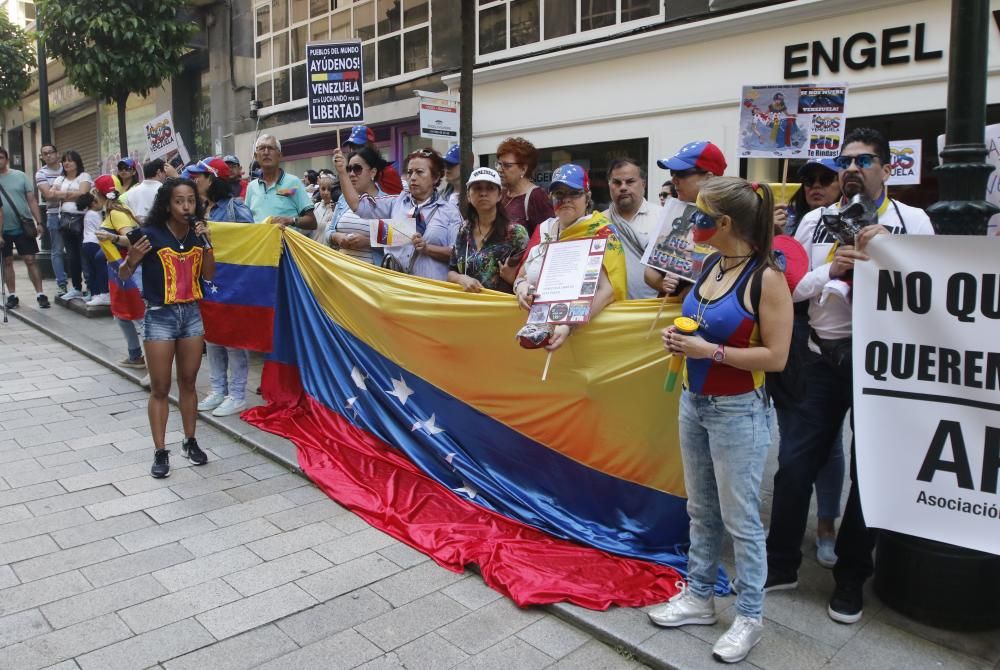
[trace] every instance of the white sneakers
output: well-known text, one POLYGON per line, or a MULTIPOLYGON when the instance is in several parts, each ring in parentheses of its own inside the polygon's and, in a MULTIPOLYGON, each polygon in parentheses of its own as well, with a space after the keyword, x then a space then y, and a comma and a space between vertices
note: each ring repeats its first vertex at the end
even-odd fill
POLYGON ((212 393, 199 402, 197 408, 200 411, 210 411, 215 409, 223 403, 226 397, 218 393, 212 392, 212 393))
POLYGON ((69 300, 77 298, 84 298, 84 293, 80 290, 72 288, 61 296, 65 300, 69 300))
POLYGON ((218 417, 230 416, 242 412, 247 406, 246 400, 238 400, 230 396, 226 396, 224 400, 212 411, 212 415, 218 417))
POLYGON ((102 293, 93 296, 85 303, 90 306, 110 305, 110 293, 102 293))
MULTIPOLYGON (((698 597, 689 591, 686 584, 680 584, 680 592, 664 604, 649 611, 648 616, 657 625, 665 627, 676 627, 684 625, 713 625, 717 620, 713 596, 706 599, 698 597)), ((712 650, 713 655, 717 660, 728 663, 737 663, 745 658, 762 637, 763 625, 761 620, 738 614, 729 630, 719 638, 712 650)))

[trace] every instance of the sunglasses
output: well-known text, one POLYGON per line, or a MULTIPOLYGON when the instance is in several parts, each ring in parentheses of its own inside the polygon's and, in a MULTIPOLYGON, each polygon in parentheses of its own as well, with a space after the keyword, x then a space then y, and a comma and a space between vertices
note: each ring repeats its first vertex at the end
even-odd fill
POLYGON ((359 164, 351 164, 346 166, 345 171, 351 174, 360 175, 366 168, 359 164))
POLYGON ((864 153, 854 156, 840 155, 833 159, 838 168, 842 170, 848 169, 852 164, 856 163, 859 169, 865 169, 873 166, 878 158, 875 154, 864 153))
POLYGON ((660 192, 659 194, 659 198, 664 199, 665 199, 671 196, 671 194, 667 192, 660 192))
POLYGON ((811 187, 817 184, 823 187, 826 187, 830 185, 837 179, 837 175, 829 172, 825 172, 810 176, 807 175, 802 177, 801 182, 802 186, 807 187, 811 187))

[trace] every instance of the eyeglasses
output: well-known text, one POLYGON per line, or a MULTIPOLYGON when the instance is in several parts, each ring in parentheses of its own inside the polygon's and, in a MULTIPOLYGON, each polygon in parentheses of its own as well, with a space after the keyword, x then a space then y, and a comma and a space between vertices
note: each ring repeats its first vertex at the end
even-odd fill
POLYGON ((358 164, 351 164, 346 166, 345 171, 351 174, 360 175, 365 169, 364 165, 358 164))
POLYGON ((840 155, 833 159, 839 169, 844 170, 850 168, 852 164, 856 163, 859 169, 864 169, 872 167, 878 158, 875 154, 868 153, 865 153, 854 156, 840 155))
POLYGON ((277 152, 278 150, 277 146, 267 145, 260 145, 256 147, 257 151, 265 153, 270 152, 277 152))
POLYGON ((497 161, 496 166, 497 170, 506 170, 522 164, 515 162, 509 162, 497 161))
POLYGON ((559 190, 551 193, 552 200, 557 201, 563 201, 571 199, 576 199, 581 197, 584 195, 584 191, 580 190, 575 190, 569 191, 563 190, 559 190))
POLYGON ((832 184, 837 179, 837 175, 827 171, 816 174, 812 176, 806 175, 801 178, 801 184, 805 187, 811 187, 817 184, 822 187, 826 187, 832 184))

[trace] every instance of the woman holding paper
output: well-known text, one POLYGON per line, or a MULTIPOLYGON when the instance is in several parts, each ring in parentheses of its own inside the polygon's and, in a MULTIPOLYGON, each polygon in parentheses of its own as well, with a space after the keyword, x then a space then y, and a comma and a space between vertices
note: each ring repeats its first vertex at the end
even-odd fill
MULTIPOLYGON (((624 251, 613 230, 608 219, 598 212, 593 212, 588 174, 579 165, 567 164, 558 168, 553 174, 549 192, 555 216, 539 224, 532 236, 525 258, 513 286, 520 307, 529 311, 533 302, 546 252, 550 243, 588 238, 608 238, 598 282, 597 290, 591 305, 591 319, 607 305, 616 300, 625 300, 627 287, 624 251)), ((562 347, 574 327, 560 324, 554 327, 545 349, 552 351, 562 347)))
POLYGON ((368 192, 359 192, 350 179, 347 170, 348 163, 339 149, 334 151, 334 161, 347 204, 361 219, 379 219, 400 220, 411 219, 416 231, 404 245, 387 247, 386 252, 402 271, 416 276, 447 281, 448 266, 462 218, 456 207, 438 196, 437 186, 445 172, 445 164, 440 154, 432 148, 423 148, 410 153, 404 161, 409 189, 396 196, 376 196, 368 192))
MULTIPOLYGON (((354 258, 369 263, 374 263, 374 255, 370 243, 370 225, 368 220, 362 218, 353 212, 348 204, 346 197, 342 194, 337 202, 330 220, 326 227, 326 239, 331 246, 354 258)), ((387 196, 376 183, 380 173, 387 163, 371 145, 365 145, 348 156, 346 168, 348 175, 346 182, 351 184, 359 195, 365 194, 374 199, 387 196)), ((342 189, 345 181, 341 175, 342 189)), ((332 180, 327 188, 332 187, 332 180)), ((321 181, 321 196, 323 186, 321 181)))
POLYGON ((695 242, 711 244, 718 252, 707 259, 701 275, 683 301, 683 315, 697 322, 697 333, 685 336, 672 327, 663 331, 664 346, 674 356, 686 357, 685 382, 680 401, 679 429, 690 520, 688 584, 677 596, 648 614, 656 625, 715 624, 714 586, 717 580, 724 528, 733 538, 736 568, 736 617, 731 627, 715 644, 712 655, 725 662, 741 661, 761 639, 764 588, 767 571, 765 535, 759 512, 760 486, 771 437, 768 418, 770 401, 763 388, 765 372, 783 370, 788 354, 792 328, 792 298, 783 274, 777 268, 773 254, 773 195, 767 186, 732 177, 717 177, 702 185, 692 220, 695 242))
POLYGON ((478 293, 484 288, 511 293, 517 270, 528 243, 528 233, 522 225, 510 223, 503 208, 499 205, 501 197, 501 179, 497 171, 481 166, 472 172, 467 183, 468 199, 465 223, 459 232, 449 266, 448 280, 461 286, 465 291, 478 293))

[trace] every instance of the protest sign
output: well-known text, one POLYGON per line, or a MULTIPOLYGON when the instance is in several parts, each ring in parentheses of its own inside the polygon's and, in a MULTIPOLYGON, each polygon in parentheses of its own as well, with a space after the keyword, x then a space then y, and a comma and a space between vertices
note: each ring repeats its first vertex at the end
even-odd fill
POLYGON ((917 139, 911 140, 898 140, 890 141, 891 167, 890 177, 887 183, 889 186, 902 185, 921 184, 922 140, 917 139))
POLYGON ((802 158, 832 157, 839 154, 844 132, 847 88, 844 84, 795 86, 781 84, 760 86, 746 86, 742 88, 739 128, 739 157, 802 158))
POLYGON ((334 42, 315 42, 306 44, 308 107, 308 119, 311 126, 360 124, 364 119, 363 71, 362 49, 359 39, 334 42))
POLYGON ((167 111, 155 117, 145 124, 145 138, 149 153, 150 160, 158 158, 165 158, 172 152, 179 152, 178 145, 171 112, 167 111))
POLYGON ((866 524, 1000 555, 1000 500, 997 496, 1000 460, 1000 280, 995 259, 1000 255, 1000 238, 907 235, 875 238, 867 248, 872 261, 855 263, 853 297, 854 420, 858 481, 866 524))
POLYGON ((549 243, 546 250, 533 304, 528 319, 528 324, 579 324, 589 322, 593 299, 596 294, 607 240, 603 238, 588 238, 576 240, 549 243))
POLYGON ((370 247, 389 247, 407 244, 416 232, 416 219, 411 217, 396 219, 374 219, 369 221, 370 227, 370 247))
POLYGON ((420 137, 428 139, 444 139, 457 142, 459 138, 459 106, 457 102, 448 98, 420 97, 419 107, 420 137))
POLYGON ((673 273, 690 282, 694 282, 700 274, 704 259, 715 250, 707 245, 695 243, 693 239, 691 216, 696 210, 695 206, 673 198, 661 211, 659 228, 655 236, 651 238, 640 263, 661 271, 673 273))

